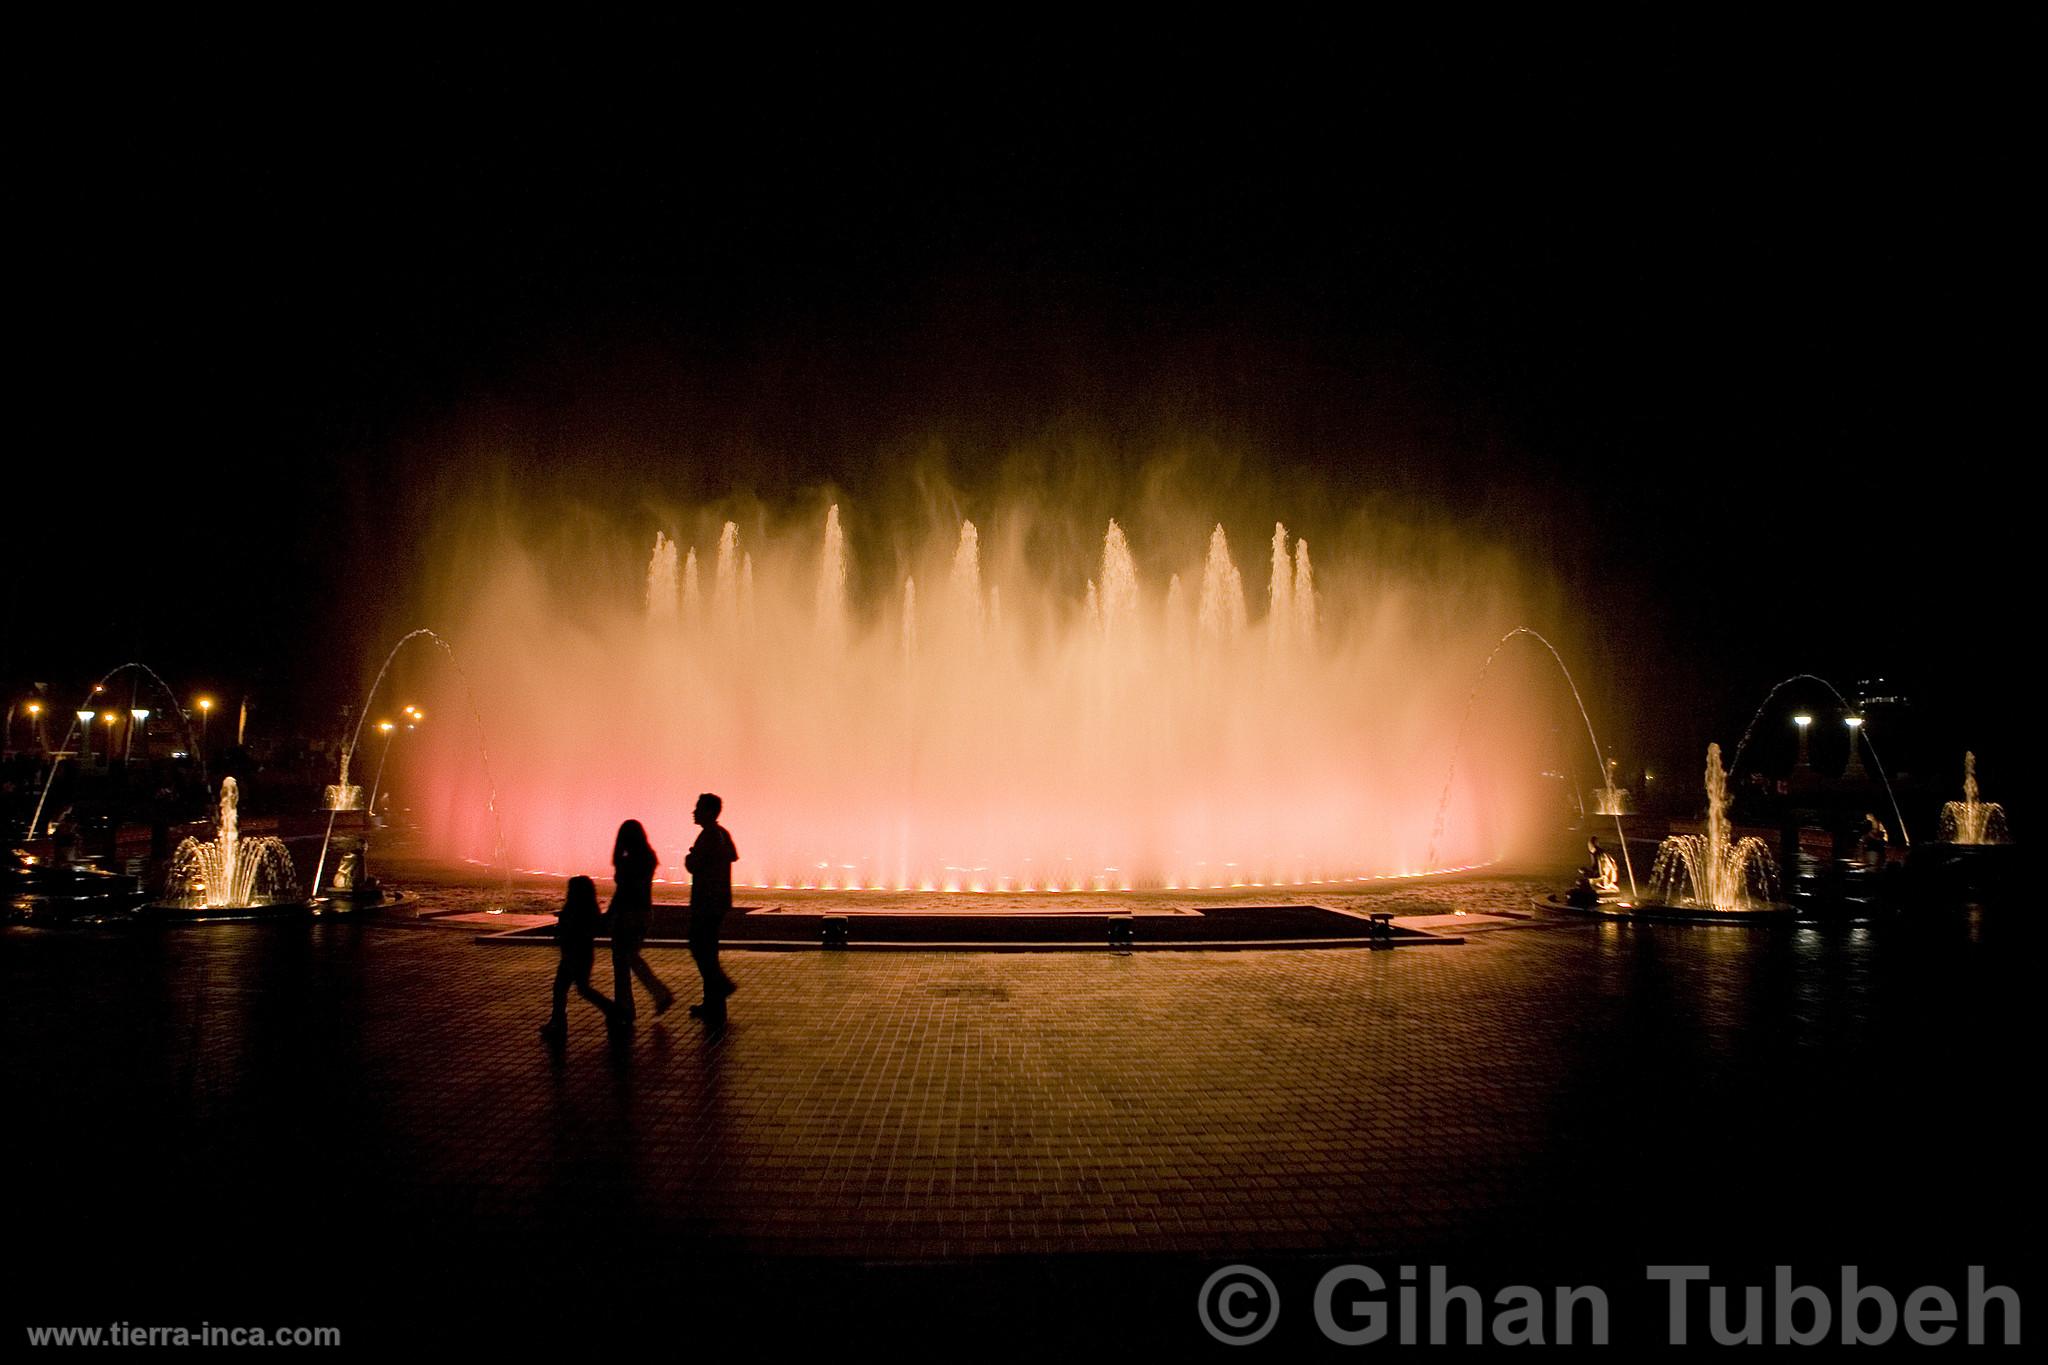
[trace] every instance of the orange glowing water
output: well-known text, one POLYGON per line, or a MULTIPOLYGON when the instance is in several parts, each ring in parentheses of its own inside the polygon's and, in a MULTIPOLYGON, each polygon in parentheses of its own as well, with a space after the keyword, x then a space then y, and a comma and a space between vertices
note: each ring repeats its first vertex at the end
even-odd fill
MULTIPOLYGON (((490 738, 508 859, 522 870, 601 873, 619 820, 641 818, 677 880, 697 793, 720 792, 741 852, 736 882, 762 887, 1007 892, 1326 885, 1429 871, 1432 828, 1474 661, 1525 604, 1484 554, 1404 567, 1362 555, 1330 577, 1304 541, 1275 525, 1263 578, 1249 587, 1223 526, 1211 529, 1198 559, 1146 572, 1121 524, 1098 530, 1093 554, 1049 557, 995 513, 893 544, 861 544, 833 505, 796 531, 743 534, 737 521, 679 517, 680 534, 648 527, 634 568, 614 548, 562 553, 499 534, 467 551, 472 571, 448 618, 490 738), (866 555, 872 568, 857 600, 855 567, 866 555)), ((1521 707, 1463 759, 1434 865, 1465 866, 1496 858, 1532 825, 1535 725, 1521 707)), ((419 737, 417 808, 444 852, 484 857, 496 838, 469 740, 452 728, 419 737)))

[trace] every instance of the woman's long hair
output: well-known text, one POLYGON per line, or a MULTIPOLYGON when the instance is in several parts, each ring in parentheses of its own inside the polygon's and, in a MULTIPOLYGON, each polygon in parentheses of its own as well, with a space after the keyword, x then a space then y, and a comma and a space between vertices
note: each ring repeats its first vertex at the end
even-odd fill
POLYGON ((636 864, 649 870, 658 865, 658 857, 653 849, 644 829, 638 820, 628 819, 622 823, 616 836, 612 859, 615 869, 636 864))

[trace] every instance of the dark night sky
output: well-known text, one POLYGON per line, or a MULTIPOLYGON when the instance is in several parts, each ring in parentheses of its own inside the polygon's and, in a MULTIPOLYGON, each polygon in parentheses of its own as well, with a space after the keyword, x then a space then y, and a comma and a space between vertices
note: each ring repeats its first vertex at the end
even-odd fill
MULTIPOLYGON (((9 179, 17 421, 0 676, 73 688, 121 658, 145 657, 178 679, 296 698, 317 719, 350 694, 420 562, 430 500, 462 482, 456 436, 488 430, 532 467, 602 444, 579 468, 630 496, 678 442, 727 453, 732 483, 769 493, 830 480, 858 487, 877 449, 938 433, 967 454, 1077 426, 1139 435, 1177 424, 1232 432, 1344 492, 1385 489, 1441 507, 1542 557, 1595 620, 1650 729, 1727 737, 1771 680, 1797 670, 1899 676, 1932 703, 1967 702, 2017 676, 2009 598, 2019 586, 2020 367, 2036 310, 2016 71, 1997 53, 1827 48, 1760 61, 1750 54, 1566 62, 1506 46, 1490 53, 1397 53, 1365 66, 1285 52, 1151 52, 1095 65, 973 54, 945 63, 691 50, 667 67, 603 56, 568 64, 266 66, 186 62, 13 97, 23 162, 9 179)), ((662 476, 677 494, 725 493, 701 468, 662 476)))

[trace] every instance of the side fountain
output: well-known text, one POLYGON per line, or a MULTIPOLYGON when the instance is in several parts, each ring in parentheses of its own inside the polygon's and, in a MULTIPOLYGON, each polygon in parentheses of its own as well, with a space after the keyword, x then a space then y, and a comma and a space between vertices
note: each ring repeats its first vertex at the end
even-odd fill
MULTIPOLYGON (((1585 727, 1596 762, 1596 771, 1602 775, 1604 786, 1596 795, 1592 813, 1614 820, 1617 844, 1621 852, 1621 869, 1626 874, 1631 899, 1639 894, 1622 819, 1628 812, 1627 794, 1615 787, 1615 765, 1601 746, 1577 683, 1554 644, 1534 628, 1523 626, 1509 630, 1498 640, 1481 666, 1467 699, 1451 761, 1439 798, 1426 863, 1435 865, 1438 845, 1443 839, 1458 759, 1465 747, 1465 738, 1476 702, 1496 658, 1513 639, 1526 636, 1541 645, 1556 664, 1568 686, 1585 727)), ((1595 889, 1619 893, 1611 855, 1604 855, 1604 863, 1596 861, 1593 868, 1595 889)))
POLYGON ((1980 801, 1974 752, 1965 751, 1964 800, 1947 802, 1942 809, 1939 828, 1941 842, 1961 846, 1999 845, 2009 842, 2004 811, 2000 804, 1980 801))
POLYGON ((2021 850, 2011 839, 2002 805, 1981 800, 1974 752, 1965 752, 1963 800, 1946 802, 1940 812, 1937 839, 1917 849, 1919 873, 1945 898, 1956 898, 1976 904, 1996 903, 2020 897, 2023 888, 2021 850))
POLYGON ((1651 874, 1652 900, 1626 909, 1638 918, 1684 918, 1737 919, 1788 913, 1789 907, 1778 902, 1776 868, 1764 840, 1751 835, 1734 839, 1728 816, 1730 800, 1718 742, 1708 745, 1705 773, 1707 809, 1704 833, 1672 835, 1663 840, 1651 874))
MULTIPOLYGON (((1798 673, 1782 680, 1771 688, 1750 719, 1736 748, 1729 772, 1740 775, 1745 753, 1756 731, 1757 726, 1774 699, 1788 687, 1804 682, 1817 683, 1830 694, 1843 712, 1854 717, 1854 708, 1841 691, 1825 678, 1811 673, 1798 673)), ((1852 757, 1860 758, 1859 744, 1868 754, 1893 813, 1893 824, 1906 848, 1911 849, 1913 840, 1895 792, 1866 726, 1857 721, 1850 739, 1852 757)))
POLYGON ((488 811, 498 830, 493 863, 503 867, 506 887, 510 884, 510 865, 505 858, 496 784, 490 775, 490 756, 484 744, 482 722, 469 681, 446 638, 430 628, 421 627, 402 635, 387 653, 366 694, 349 739, 342 751, 337 782, 324 787, 321 809, 328 817, 311 889, 316 905, 334 911, 375 904, 391 906, 406 898, 403 893, 389 892, 367 873, 365 838, 345 835, 336 840, 336 819, 341 812, 372 814, 365 803, 363 787, 350 781, 350 766, 361 739, 363 725, 394 660, 411 641, 424 638, 440 648, 462 680, 477 733, 478 750, 489 791, 488 811), (341 845, 332 877, 327 876, 330 849, 341 845))
POLYGON ((299 889, 295 866, 283 841, 273 837, 244 838, 239 832, 238 783, 230 776, 221 783, 216 838, 205 841, 188 837, 173 851, 163 895, 148 910, 204 918, 235 918, 306 911, 308 906, 299 889))
POLYGON ((45 832, 43 817, 63 759, 74 756, 71 748, 74 737, 89 741, 89 735, 80 736, 82 722, 90 718, 97 699, 112 680, 124 672, 133 671, 145 676, 170 704, 164 714, 176 718, 184 732, 186 751, 196 755, 202 784, 206 776, 204 747, 194 743, 189 722, 176 693, 153 668, 139 661, 129 661, 109 670, 95 683, 72 714, 74 718, 65 731, 64 737, 50 757, 50 767, 24 836, 33 841, 45 832))

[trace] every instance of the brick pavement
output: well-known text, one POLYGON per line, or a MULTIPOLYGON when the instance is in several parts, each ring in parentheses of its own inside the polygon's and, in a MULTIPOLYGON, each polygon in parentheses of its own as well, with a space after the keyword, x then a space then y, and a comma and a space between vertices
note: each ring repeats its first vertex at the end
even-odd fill
MULTIPOLYGON (((572 1000, 572 1042, 556 1059, 536 1039, 551 962, 539 953, 482 949, 460 934, 374 925, 224 925, 134 936, 6 934, 7 1089, 44 1118, 28 1138, 43 1159, 93 1164, 96 1199, 197 1200, 231 1222, 281 1199, 311 1202, 340 1225, 370 1208, 420 1215, 458 1244, 465 1228, 616 1230, 764 1254, 903 1259, 1029 1254, 1473 1247, 1542 1239, 1560 1225, 1588 1238, 1630 1239, 1721 1220, 1780 1195, 1783 1158, 1901 1128, 1893 1093, 1902 1063, 1946 1057, 1954 1064, 2005 1008, 1984 990, 2004 961, 1957 932, 1911 949, 1880 932, 1641 930, 1568 922, 1483 933, 1465 946, 1417 953, 733 954, 734 1025, 716 1042, 681 1014, 642 1020, 629 1051, 608 1049, 595 1015, 572 1000), (1924 966, 1917 990, 1892 979, 1914 952, 1924 966), (131 1175, 108 1163, 141 1151, 153 1169, 131 1175), (1643 1159, 1708 1164, 1643 1174, 1643 1159)), ((684 953, 655 950, 651 960, 679 988, 693 979, 684 953)), ((1980 1094, 1968 1102, 1993 1120, 2002 1101, 1980 1094)), ((1866 1217, 1827 1194, 1835 1220, 1866 1217)))

